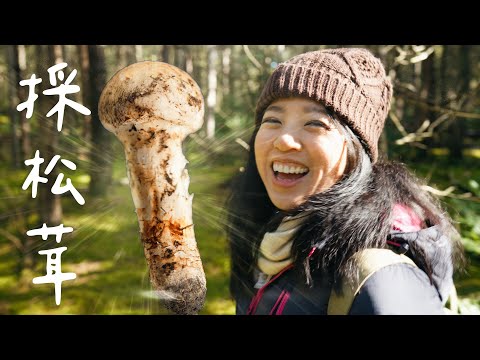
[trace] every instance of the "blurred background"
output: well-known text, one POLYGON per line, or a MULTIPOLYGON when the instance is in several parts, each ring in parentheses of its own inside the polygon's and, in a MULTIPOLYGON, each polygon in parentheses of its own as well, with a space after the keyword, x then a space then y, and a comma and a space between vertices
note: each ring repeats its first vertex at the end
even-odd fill
MULTIPOLYGON (((225 218, 224 207, 230 181, 243 168, 253 127, 255 104, 264 83, 277 64, 299 53, 344 45, 224 45, 218 46, 186 45, 16 45, 0 47, 0 259, 0 314, 168 314, 152 294, 136 216, 126 176, 124 153, 120 142, 100 124, 97 114, 97 102, 105 83, 120 69, 132 63, 144 60, 163 61, 175 65, 189 73, 199 85, 204 95, 206 108, 204 128, 184 141, 184 152, 189 162, 190 192, 195 194, 193 205, 195 233, 207 278, 207 300, 201 314, 234 314, 234 303, 229 295, 229 255, 224 229, 225 218), (57 114, 45 117, 58 101, 58 96, 43 96, 42 91, 51 87, 47 68, 66 61, 65 80, 75 68, 78 72, 70 84, 80 86, 80 91, 66 97, 91 109, 92 115, 85 116, 66 105, 62 131, 57 131, 57 114), (46 274, 46 257, 37 251, 68 246, 62 257, 62 272, 76 272, 77 279, 63 282, 61 306, 55 305, 54 284, 33 285, 32 279, 46 274), (37 149, 44 160, 39 174, 49 179, 47 184, 39 184, 37 197, 32 199, 32 188, 21 189, 32 168, 23 162, 33 158, 37 149), (19 113, 15 107, 28 99, 28 86, 20 86, 19 82, 33 75, 43 80, 34 90, 39 96, 34 105, 33 115, 27 119, 25 110, 19 113), (79 205, 70 194, 54 195, 50 190, 59 173, 64 173, 85 199, 85 205, 79 205), (26 232, 43 225, 73 227, 73 232, 63 235, 60 245, 52 235, 45 242, 40 236, 28 237, 26 232), (44 174, 46 165, 55 154, 73 162, 78 166, 74 171, 59 162, 48 176, 44 174)), ((382 59, 394 84, 394 102, 379 144, 387 158, 404 162, 419 177, 427 181, 429 191, 438 196, 457 224, 467 251, 468 263, 466 271, 455 276, 461 314, 480 314, 480 46, 462 45, 357 45, 369 49, 382 59)))

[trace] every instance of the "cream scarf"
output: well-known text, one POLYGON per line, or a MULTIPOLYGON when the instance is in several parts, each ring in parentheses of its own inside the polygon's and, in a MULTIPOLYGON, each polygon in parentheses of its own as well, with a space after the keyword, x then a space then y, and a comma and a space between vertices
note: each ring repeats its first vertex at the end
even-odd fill
POLYGON ((262 273, 269 275, 274 275, 278 273, 287 266, 293 263, 291 252, 293 241, 293 236, 307 217, 304 213, 295 217, 286 217, 274 232, 266 232, 260 245, 259 258, 257 264, 262 273))

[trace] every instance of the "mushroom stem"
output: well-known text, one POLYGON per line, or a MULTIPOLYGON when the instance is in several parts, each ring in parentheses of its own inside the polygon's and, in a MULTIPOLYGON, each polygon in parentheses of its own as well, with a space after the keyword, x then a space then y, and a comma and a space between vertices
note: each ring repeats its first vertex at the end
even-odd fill
POLYGON ((124 145, 130 187, 137 214, 145 256, 150 270, 150 279, 158 294, 168 308, 176 313, 191 314, 198 312, 203 306, 206 293, 206 282, 195 238, 192 216, 192 205, 193 195, 188 194, 189 176, 186 167, 187 161, 182 152, 181 142, 171 138, 171 133, 137 125, 132 129, 122 132, 119 138, 124 145))

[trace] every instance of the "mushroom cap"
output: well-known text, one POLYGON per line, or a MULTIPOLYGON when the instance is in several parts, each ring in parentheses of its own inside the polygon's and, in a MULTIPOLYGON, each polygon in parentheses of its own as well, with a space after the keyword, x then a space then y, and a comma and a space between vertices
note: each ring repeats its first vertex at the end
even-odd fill
POLYGON ((185 135, 192 133, 200 129, 203 123, 204 107, 204 100, 200 88, 189 74, 174 66, 162 62, 144 61, 127 66, 116 73, 105 86, 99 99, 99 116, 102 123, 107 130, 116 133, 120 129, 124 129, 124 124, 129 126, 137 124, 142 125, 154 122, 155 127, 166 129, 177 124, 185 135))

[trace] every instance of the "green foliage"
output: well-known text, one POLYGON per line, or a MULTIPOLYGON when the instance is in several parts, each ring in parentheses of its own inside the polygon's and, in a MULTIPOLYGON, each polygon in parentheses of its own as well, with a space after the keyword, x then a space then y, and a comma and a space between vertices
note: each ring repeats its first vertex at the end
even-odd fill
POLYGON ((475 314, 480 313, 480 205, 480 201, 478 185, 480 178, 480 171, 477 158, 467 157, 462 164, 451 164, 446 157, 435 157, 432 162, 411 164, 410 168, 415 169, 418 176, 428 180, 429 185, 442 190, 454 185, 456 189, 451 197, 442 198, 445 207, 457 225, 467 256, 467 267, 464 272, 458 273, 455 281, 458 293, 461 298, 460 307, 462 313, 475 314))

